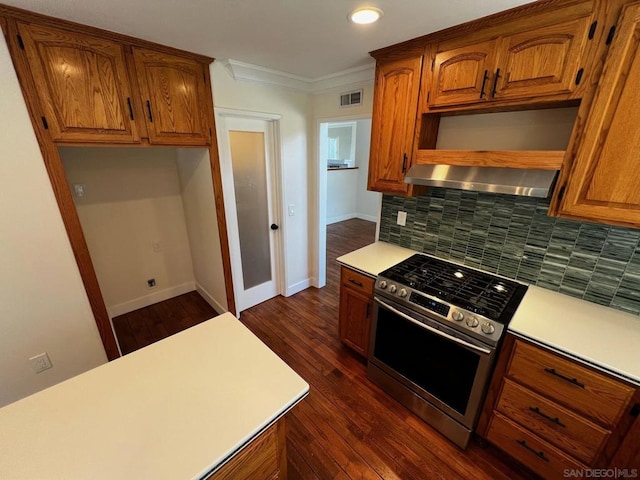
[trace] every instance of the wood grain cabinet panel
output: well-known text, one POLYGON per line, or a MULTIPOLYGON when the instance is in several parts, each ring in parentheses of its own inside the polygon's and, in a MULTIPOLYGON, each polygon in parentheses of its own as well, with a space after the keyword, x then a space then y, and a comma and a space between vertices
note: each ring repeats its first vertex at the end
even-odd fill
POLYGON ((505 379, 496 410, 513 419, 521 425, 526 425, 528 430, 587 464, 593 462, 603 445, 609 436, 610 432, 586 420, 570 410, 509 380, 505 379))
POLYGON ((517 340, 512 358, 507 374, 512 378, 538 392, 545 393, 559 403, 568 407, 590 418, 594 421, 606 427, 614 425, 620 418, 624 409, 634 394, 634 389, 630 387, 559 356, 517 340))
POLYGON ((636 3, 625 7, 618 25, 591 108, 587 117, 582 140, 579 146, 568 181, 564 198, 560 206, 559 215, 607 223, 640 226, 640 189, 637 182, 640 177, 640 130, 637 126, 640 122, 640 22, 640 5, 636 3))
POLYGON ((491 81, 495 60, 496 41, 492 40, 450 50, 438 52, 435 56, 431 87, 428 104, 434 106, 458 105, 468 103, 486 102, 490 97, 491 81))
POLYGON ((404 58, 378 61, 376 67, 376 81, 375 85, 368 184, 368 189, 387 193, 408 194, 411 185, 404 183, 404 176, 412 162, 413 147, 423 55, 404 58))
POLYGON ((205 65, 196 61, 146 49, 134 48, 134 56, 143 107, 146 110, 144 116, 147 126, 150 143, 181 145, 208 145, 211 140, 211 135, 207 112, 207 83, 204 69, 205 65))
POLYGON ((587 467, 541 439, 499 413, 495 413, 492 418, 487 435, 487 439, 522 463, 528 466, 544 478, 551 479, 558 479, 563 478, 563 472, 567 469, 585 471, 587 467))
POLYGON ((366 357, 368 353, 372 311, 374 279, 347 268, 341 267, 341 274, 340 305, 339 312, 339 336, 342 342, 360 354, 366 357))
POLYGON ((505 37, 500 40, 497 64, 501 70, 494 82, 496 86, 493 98, 498 99, 523 98, 555 94, 570 94, 576 87, 576 76, 580 68, 581 54, 587 41, 590 16, 505 37))
POLYGON ((478 433, 544 478, 562 478, 565 469, 601 468, 608 465, 619 468, 633 468, 637 462, 635 455, 640 424, 633 421, 640 409, 640 391, 633 386, 560 355, 508 334, 505 339, 478 425, 478 433))
POLYGON ((131 98, 132 94, 127 74, 124 51, 122 45, 109 40, 39 25, 19 23, 18 27, 43 112, 43 122, 50 131, 54 141, 74 142, 131 143, 139 141, 131 98))
POLYGON ((210 480, 233 480, 240 479, 263 480, 287 480, 286 456, 285 419, 283 418, 271 426, 245 447, 218 470, 205 479, 210 480))
MULTIPOLYGON (((428 103, 431 108, 507 100, 534 100, 540 96, 565 94, 568 98, 576 86, 576 74, 580 68, 581 56, 587 41, 590 15, 573 20, 527 30, 515 34, 502 36, 495 39, 450 49, 443 44, 443 50, 437 52, 435 57, 428 103)), ((527 26, 524 21, 520 21, 524 30, 527 26)))

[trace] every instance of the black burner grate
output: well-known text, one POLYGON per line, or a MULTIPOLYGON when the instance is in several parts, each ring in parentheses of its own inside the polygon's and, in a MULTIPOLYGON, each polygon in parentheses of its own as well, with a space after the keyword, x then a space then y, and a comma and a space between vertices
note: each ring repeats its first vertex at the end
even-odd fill
POLYGON ((417 254, 381 273, 381 276, 410 287, 416 290, 436 297, 449 303, 502 323, 507 323, 515 311, 526 290, 524 285, 483 272, 460 266, 446 261, 420 254, 417 254))

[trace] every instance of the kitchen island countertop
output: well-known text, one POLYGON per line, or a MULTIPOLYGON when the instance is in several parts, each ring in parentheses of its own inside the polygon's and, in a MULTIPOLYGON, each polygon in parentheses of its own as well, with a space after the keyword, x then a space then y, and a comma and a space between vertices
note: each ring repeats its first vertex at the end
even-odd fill
POLYGON ((218 467, 285 413, 308 393, 308 384, 301 378, 230 313, 226 313, 0 409, 0 478, 23 479, 187 479, 202 478, 218 467))

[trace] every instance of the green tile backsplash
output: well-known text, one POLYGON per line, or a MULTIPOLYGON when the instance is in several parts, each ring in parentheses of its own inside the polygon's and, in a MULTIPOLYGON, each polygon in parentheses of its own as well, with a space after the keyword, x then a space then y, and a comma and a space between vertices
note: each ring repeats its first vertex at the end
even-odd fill
POLYGON ((640 230, 547 217, 549 199, 543 199, 436 188, 432 188, 428 195, 415 198, 383 195, 380 231, 380 240, 384 241, 553 290, 596 303, 640 315, 640 230), (395 224, 398 210, 407 211, 407 221, 404 227, 395 224))

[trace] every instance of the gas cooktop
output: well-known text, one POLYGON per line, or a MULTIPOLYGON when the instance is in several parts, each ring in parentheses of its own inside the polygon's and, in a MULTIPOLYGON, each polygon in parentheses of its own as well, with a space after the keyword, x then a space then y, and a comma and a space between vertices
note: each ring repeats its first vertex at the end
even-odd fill
POLYGON ((427 311, 460 326, 467 332, 477 332, 477 336, 494 343, 499 339, 505 326, 510 321, 528 287, 518 282, 423 254, 416 254, 381 273, 376 281, 376 293, 392 298, 405 306, 417 310, 427 311))

